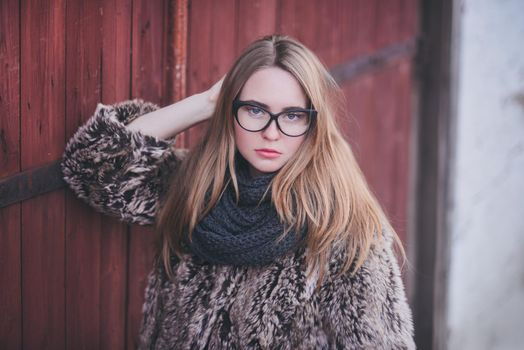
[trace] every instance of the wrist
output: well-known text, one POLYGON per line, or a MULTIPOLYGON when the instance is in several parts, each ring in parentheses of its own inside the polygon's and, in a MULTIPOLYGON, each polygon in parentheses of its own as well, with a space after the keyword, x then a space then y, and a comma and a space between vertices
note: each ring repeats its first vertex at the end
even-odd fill
POLYGON ((206 91, 199 93, 195 95, 199 109, 199 119, 203 121, 209 119, 212 115, 214 111, 215 107, 215 103, 211 98, 212 96, 209 90, 206 90, 206 91))

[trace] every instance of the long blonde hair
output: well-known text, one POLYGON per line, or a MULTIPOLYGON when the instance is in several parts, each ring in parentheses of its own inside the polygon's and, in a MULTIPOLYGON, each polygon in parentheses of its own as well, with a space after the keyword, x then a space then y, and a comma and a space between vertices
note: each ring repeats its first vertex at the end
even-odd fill
POLYGON ((214 207, 228 182, 232 182, 238 199, 238 187, 234 164, 235 157, 234 120, 232 113, 232 103, 249 77, 258 70, 269 67, 279 67, 292 74, 301 85, 310 102, 318 112, 316 123, 307 135, 299 150, 276 174, 271 184, 271 199, 282 222, 287 224, 286 232, 293 228, 297 231, 306 224, 308 229, 306 262, 309 277, 314 271, 318 272, 317 288, 325 276, 326 267, 335 247, 345 252, 345 260, 339 274, 345 273, 353 265, 352 274, 356 273, 364 262, 375 239, 381 238, 383 230, 390 230, 403 256, 405 255, 401 242, 367 184, 348 143, 340 132, 336 117, 344 116, 344 99, 340 88, 316 56, 299 42, 286 36, 272 35, 255 41, 240 56, 225 77, 214 113, 209 122, 206 134, 200 142, 183 160, 178 170, 173 174, 170 187, 160 210, 156 226, 159 237, 157 249, 157 260, 162 263, 169 277, 173 277, 171 262, 173 254, 181 257, 185 252, 181 243, 185 234, 189 239, 198 222, 214 207), (206 193, 210 193, 210 200, 206 201, 206 193))

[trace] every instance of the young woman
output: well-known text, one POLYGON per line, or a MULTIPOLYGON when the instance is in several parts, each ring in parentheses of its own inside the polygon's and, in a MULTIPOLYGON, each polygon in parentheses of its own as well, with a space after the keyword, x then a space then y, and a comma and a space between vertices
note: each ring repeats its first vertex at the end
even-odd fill
POLYGON ((157 259, 148 279, 140 335, 140 348, 209 349, 413 349, 413 323, 393 247, 395 242, 403 253, 401 243, 368 187, 349 146, 339 131, 336 120, 343 115, 340 89, 315 55, 300 43, 285 36, 269 36, 256 41, 245 50, 224 78, 210 89, 163 108, 139 99, 108 105, 99 104, 94 114, 76 133, 67 145, 62 162, 64 178, 74 192, 96 209, 131 223, 155 226, 159 236, 157 259), (205 138, 191 151, 174 148, 175 136, 184 129, 210 118, 205 138))

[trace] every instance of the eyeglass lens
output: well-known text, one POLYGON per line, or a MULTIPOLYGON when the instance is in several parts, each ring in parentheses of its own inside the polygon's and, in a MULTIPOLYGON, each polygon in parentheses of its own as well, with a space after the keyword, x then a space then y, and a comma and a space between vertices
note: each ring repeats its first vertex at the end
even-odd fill
MULTIPOLYGON (((302 111, 289 111, 289 112, 278 115, 278 123, 282 131, 286 134, 294 136, 295 135, 300 135, 306 132, 309 126, 311 119, 311 117, 308 112, 302 111)), ((258 131, 264 128, 270 119, 270 115, 263 109, 255 106, 247 105, 243 105, 238 109, 237 114, 239 122, 243 128, 252 131, 258 131)))

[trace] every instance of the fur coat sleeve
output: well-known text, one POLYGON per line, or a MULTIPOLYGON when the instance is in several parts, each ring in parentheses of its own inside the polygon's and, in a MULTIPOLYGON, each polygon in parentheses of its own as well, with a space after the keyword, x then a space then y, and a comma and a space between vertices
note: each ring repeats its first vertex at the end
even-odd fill
POLYGON ((329 268, 329 277, 323 285, 320 292, 319 299, 323 327, 330 344, 337 349, 347 348, 348 344, 357 349, 415 349, 412 313, 407 301, 398 263, 392 249, 393 237, 391 232, 384 231, 383 239, 373 246, 363 265, 353 277, 349 272, 339 277, 335 277, 342 266, 343 253, 335 254, 331 261, 329 268))
POLYGON ((159 204, 167 189, 169 176, 185 154, 186 150, 174 148, 175 139, 161 139, 125 128, 125 126, 138 117, 159 108, 156 104, 137 99, 133 99, 110 105, 98 104, 94 114, 81 126, 67 143, 60 165, 64 180, 76 195, 98 211, 118 218, 122 221, 144 225, 153 225, 159 204))

